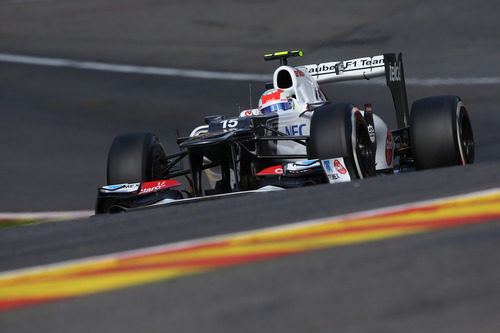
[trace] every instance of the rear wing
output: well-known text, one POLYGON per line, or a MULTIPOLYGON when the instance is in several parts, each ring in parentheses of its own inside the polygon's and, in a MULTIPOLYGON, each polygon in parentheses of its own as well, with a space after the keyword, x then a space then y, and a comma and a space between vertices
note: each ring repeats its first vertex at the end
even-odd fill
POLYGON ((408 126, 409 113, 403 67, 402 54, 387 53, 387 54, 341 61, 338 61, 300 66, 301 69, 305 69, 311 77, 315 79, 320 84, 353 80, 368 79, 385 76, 387 86, 390 88, 396 112, 397 122, 399 128, 404 128, 408 126))
POLYGON ((379 56, 359 58, 342 61, 337 61, 318 64, 304 65, 307 71, 319 84, 349 80, 366 79, 382 76, 385 74, 384 59, 384 55, 377 55, 379 56))

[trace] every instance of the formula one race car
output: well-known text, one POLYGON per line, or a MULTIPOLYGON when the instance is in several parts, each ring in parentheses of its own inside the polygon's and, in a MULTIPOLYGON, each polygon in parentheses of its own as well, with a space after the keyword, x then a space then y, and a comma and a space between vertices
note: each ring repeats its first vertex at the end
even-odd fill
POLYGON ((196 200, 208 196, 221 196, 326 183, 334 183, 373 177, 379 174, 473 163, 474 143, 469 113, 458 96, 437 96, 420 99, 413 103, 410 114, 408 106, 402 59, 402 55, 391 54, 293 67, 287 65, 288 58, 303 55, 301 51, 287 51, 265 55, 265 60, 280 60, 280 66, 274 71, 273 82, 265 85, 268 90, 260 97, 258 109, 243 110, 239 117, 226 119, 222 116, 205 116, 205 124, 194 129, 188 137, 179 137, 177 141, 180 151, 167 157, 156 135, 149 133, 130 133, 117 136, 111 145, 107 165, 107 185, 98 189, 96 213, 109 213, 129 210, 147 206, 196 200), (393 98, 398 128, 391 131, 383 120, 373 113, 372 104, 364 104, 364 110, 349 103, 330 103, 319 86, 327 83, 350 80, 375 78, 384 75, 393 98), (179 190, 181 183, 173 178, 185 176, 185 190, 179 190), (191 166, 185 169, 182 162, 186 158, 191 166))

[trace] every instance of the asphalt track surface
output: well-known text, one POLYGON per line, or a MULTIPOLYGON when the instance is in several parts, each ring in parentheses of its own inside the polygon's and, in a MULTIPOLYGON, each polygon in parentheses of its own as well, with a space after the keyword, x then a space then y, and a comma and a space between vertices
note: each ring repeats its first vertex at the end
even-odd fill
MULTIPOLYGON (((335 248, 247 265, 60 302, 0 313, 1 332, 47 331, 168 331, 415 332, 499 332, 500 320, 500 221, 375 242, 335 248)), ((236 2, 230 7, 235 19, 222 20, 220 12, 229 5, 220 2, 196 7, 197 21, 182 3, 169 4, 185 17, 183 42, 166 48, 164 41, 179 42, 175 33, 160 24, 162 17, 172 17, 172 10, 152 0, 136 6, 109 1, 89 2, 85 5, 69 2, 1 2, 0 48, 2 52, 147 65, 263 73, 273 67, 250 59, 277 48, 303 48, 309 62, 377 54, 386 51, 404 51, 406 78, 455 77, 500 77, 497 65, 500 39, 497 20, 500 10, 496 1, 480 1, 396 2, 380 2, 379 7, 368 2, 320 2, 309 10, 324 19, 329 3, 335 19, 304 24, 294 39, 288 33, 294 24, 260 25, 276 17, 267 13, 252 24, 237 25, 242 11, 262 13, 265 5, 236 2), (146 25, 137 23, 152 12, 158 12, 146 25), (344 16, 360 13, 359 18, 350 20, 344 16), (204 28, 206 43, 198 32, 204 28), (21 18, 26 23, 15 28, 21 18)), ((204 115, 216 113, 231 115, 248 105, 249 84, 241 82, 198 80, 0 63, 0 98, 2 159, 0 177, 3 189, 0 211, 92 209, 96 187, 103 183, 106 152, 115 134, 131 130, 151 130, 157 134, 172 152, 175 128, 186 134, 204 115)), ((135 213, 1 230, 0 237, 0 271, 190 239, 233 232, 498 187, 500 183, 498 85, 464 85, 440 86, 408 86, 409 101, 429 95, 452 93, 461 96, 471 110, 477 152, 475 165, 389 176, 334 186, 325 185, 282 192, 147 210, 135 213)), ((326 91, 332 99, 360 103, 371 102, 378 113, 394 125, 389 92, 383 86, 364 84, 332 87, 326 91)), ((259 82, 251 85, 254 104, 261 90, 259 82)))

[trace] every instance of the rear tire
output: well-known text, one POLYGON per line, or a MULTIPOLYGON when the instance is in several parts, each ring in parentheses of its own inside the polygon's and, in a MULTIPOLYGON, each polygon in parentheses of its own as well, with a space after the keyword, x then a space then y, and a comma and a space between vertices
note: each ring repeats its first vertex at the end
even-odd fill
POLYGON ((473 134, 469 114, 463 102, 456 96, 434 96, 415 101, 412 106, 410 118, 410 134, 412 150, 415 160, 415 165, 417 169, 426 169, 473 163, 474 159, 474 145, 473 134))
POLYGON ((352 178, 362 178, 375 176, 375 153, 372 146, 367 126, 360 112, 350 103, 340 103, 324 106, 315 110, 311 120, 310 135, 308 146, 308 156, 311 158, 326 159, 342 157, 352 178))
POLYGON ((165 157, 164 151, 157 137, 151 133, 129 133, 119 135, 115 138, 108 153, 107 170, 107 185, 115 184, 143 182, 161 179, 162 175, 161 168, 161 162, 165 157))

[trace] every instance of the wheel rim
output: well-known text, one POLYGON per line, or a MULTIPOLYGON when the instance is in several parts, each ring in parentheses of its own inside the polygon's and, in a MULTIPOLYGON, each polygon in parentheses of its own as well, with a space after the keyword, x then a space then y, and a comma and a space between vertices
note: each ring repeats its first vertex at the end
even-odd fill
POLYGON ((165 154, 163 149, 159 143, 155 143, 151 151, 151 155, 150 174, 146 175, 146 179, 151 181, 164 178, 163 172, 164 160, 165 154))
POLYGON ((372 176, 372 172, 370 172, 373 167, 371 165, 374 158, 374 153, 371 144, 372 144, 369 136, 362 122, 359 122, 357 127, 356 144, 356 153, 359 164, 361 175, 360 173, 360 178, 368 177, 372 176))
POLYGON ((473 163, 474 157, 474 143, 472 129, 470 121, 466 110, 462 110, 460 120, 459 126, 460 138, 460 142, 464 155, 464 159, 463 163, 473 163))

